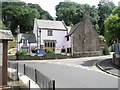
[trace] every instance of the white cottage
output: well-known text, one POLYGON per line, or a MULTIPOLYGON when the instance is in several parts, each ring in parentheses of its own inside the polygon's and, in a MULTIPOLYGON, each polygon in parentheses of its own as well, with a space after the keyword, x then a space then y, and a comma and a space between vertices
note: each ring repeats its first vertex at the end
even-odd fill
POLYGON ((35 34, 37 43, 37 48, 43 48, 47 49, 50 48, 54 50, 56 49, 54 48, 61 48, 61 51, 62 49, 65 53, 67 50, 68 47, 69 49, 68 41, 67 43, 67 38, 65 37, 68 33, 68 29, 64 22, 63 21, 59 21, 45 20, 35 19, 34 22, 34 28, 33 33, 35 34))

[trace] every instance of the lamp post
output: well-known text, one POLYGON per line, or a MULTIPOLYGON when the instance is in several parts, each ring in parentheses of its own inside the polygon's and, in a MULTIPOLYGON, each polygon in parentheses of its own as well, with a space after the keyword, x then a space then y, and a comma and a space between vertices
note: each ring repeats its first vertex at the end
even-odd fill
POLYGON ((19 44, 18 39, 18 35, 20 32, 20 26, 18 25, 16 33, 17 33, 17 37, 16 42, 17 40, 16 45, 17 51, 19 51, 19 44))

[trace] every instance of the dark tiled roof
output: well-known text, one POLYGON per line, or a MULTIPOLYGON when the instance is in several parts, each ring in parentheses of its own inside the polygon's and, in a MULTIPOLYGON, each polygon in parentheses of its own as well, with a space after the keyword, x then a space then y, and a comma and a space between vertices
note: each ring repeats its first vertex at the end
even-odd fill
POLYGON ((0 28, 0 39, 5 40, 13 40, 13 36, 11 31, 9 30, 1 30, 0 28))
POLYGON ((57 21, 47 20, 43 20, 35 19, 37 22, 36 21, 38 28, 43 29, 47 29, 60 30, 67 30, 65 23, 62 21, 57 21))
POLYGON ((36 41, 36 39, 35 34, 18 34, 18 38, 17 42, 22 43, 22 39, 27 39, 28 41, 28 43, 35 43, 36 41))

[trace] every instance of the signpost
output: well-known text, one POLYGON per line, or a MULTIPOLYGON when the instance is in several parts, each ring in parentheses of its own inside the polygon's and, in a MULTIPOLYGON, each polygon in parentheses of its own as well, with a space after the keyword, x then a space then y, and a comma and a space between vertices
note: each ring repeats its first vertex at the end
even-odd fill
POLYGON ((2 66, 2 60, 3 48, 3 44, 1 39, 0 42, 0 66, 2 66))
POLYGON ((114 44, 115 52, 116 54, 120 54, 119 45, 120 44, 116 43, 114 44))
POLYGON ((2 90, 8 90, 6 89, 7 83, 7 58, 8 60, 7 56, 8 52, 7 54, 8 50, 8 41, 12 41, 13 40, 13 36, 10 30, 0 30, 0 90, 2 87, 2 90))

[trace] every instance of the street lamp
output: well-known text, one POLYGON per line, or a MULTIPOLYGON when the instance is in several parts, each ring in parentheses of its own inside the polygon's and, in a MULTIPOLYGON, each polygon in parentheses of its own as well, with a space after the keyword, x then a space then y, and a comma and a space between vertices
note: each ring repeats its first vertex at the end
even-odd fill
POLYGON ((17 37, 16 42, 17 40, 16 46, 18 52, 19 50, 18 51, 19 46, 18 43, 19 45, 18 39, 18 35, 20 32, 20 26, 18 24, 16 32, 17 33, 17 37))

